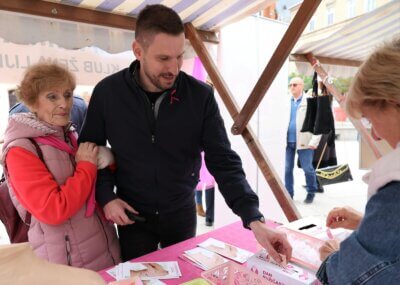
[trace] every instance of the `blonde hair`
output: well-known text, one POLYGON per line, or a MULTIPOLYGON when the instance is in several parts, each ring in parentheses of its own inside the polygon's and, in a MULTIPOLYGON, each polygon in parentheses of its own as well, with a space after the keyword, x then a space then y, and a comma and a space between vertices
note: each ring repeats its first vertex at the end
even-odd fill
POLYGON ((362 117, 362 107, 372 107, 378 109, 384 109, 389 105, 397 104, 400 110, 400 36, 376 49, 360 67, 354 79, 350 88, 349 94, 346 99, 346 111, 351 117, 358 118, 362 117))
POLYGON ((66 86, 72 90, 74 90, 76 85, 75 76, 64 67, 56 63, 49 63, 40 63, 30 66, 26 71, 18 89, 16 93, 17 93, 18 99, 28 106, 32 106, 35 104, 38 97, 41 92, 46 91, 52 88, 59 86, 66 86))

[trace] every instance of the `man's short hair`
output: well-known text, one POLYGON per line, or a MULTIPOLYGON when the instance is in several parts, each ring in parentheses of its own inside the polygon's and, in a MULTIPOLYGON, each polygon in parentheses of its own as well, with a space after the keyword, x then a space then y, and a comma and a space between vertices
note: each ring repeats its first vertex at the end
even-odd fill
POLYGON ((170 8, 160 4, 154 5, 148 5, 139 13, 136 24, 135 37, 136 41, 147 47, 155 35, 159 33, 163 33, 176 36, 181 34, 184 32, 184 28, 183 23, 178 14, 174 10, 170 8))
POLYGON ((296 84, 300 84, 304 86, 304 82, 302 78, 300 77, 293 77, 290 81, 290 83, 295 82, 296 84))

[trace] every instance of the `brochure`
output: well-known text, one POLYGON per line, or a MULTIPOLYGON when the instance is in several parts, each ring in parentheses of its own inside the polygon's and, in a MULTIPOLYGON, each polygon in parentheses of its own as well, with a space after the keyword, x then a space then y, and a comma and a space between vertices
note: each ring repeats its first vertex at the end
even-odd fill
MULTIPOLYGON (((122 263, 108 270, 107 273, 114 277, 117 281, 125 279, 133 278, 139 278, 143 281, 148 280, 152 281, 162 279, 172 279, 181 277, 181 274, 178 263, 176 261, 162 262, 131 262, 127 261, 129 262, 122 263)), ((148 283, 142 282, 145 284, 161 284, 159 283, 148 283)))
POLYGON ((190 261, 190 262, 204 270, 208 270, 226 262, 228 262, 228 260, 213 252, 203 248, 198 247, 193 249, 185 251, 183 255, 182 256, 190 261))
POLYGON ((213 238, 210 238, 205 241, 199 244, 199 246, 208 250, 219 254, 227 258, 231 259, 240 263, 243 263, 247 261, 247 259, 254 255, 253 254, 253 253, 221 241, 217 240, 213 238))

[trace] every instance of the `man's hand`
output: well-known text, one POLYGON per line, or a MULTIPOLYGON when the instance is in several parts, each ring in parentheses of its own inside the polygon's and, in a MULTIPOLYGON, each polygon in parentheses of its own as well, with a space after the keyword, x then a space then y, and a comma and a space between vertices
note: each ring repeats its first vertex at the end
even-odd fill
POLYGON ((346 206, 347 207, 342 207, 334 208, 330 211, 327 217, 326 224, 327 227, 335 229, 336 228, 343 228, 353 230, 357 228, 359 224, 363 217, 362 213, 361 213, 350 207, 346 206))
POLYGON ((292 255, 292 248, 287 239, 286 234, 278 230, 273 229, 269 228, 263 223, 259 221, 252 221, 249 226, 253 232, 259 244, 265 248, 273 259, 281 265, 284 261, 280 255, 281 254, 286 256, 286 260, 289 261, 292 255))
POLYGON ((114 163, 114 156, 110 148, 103 146, 98 146, 97 164, 97 168, 99 169, 103 169, 110 165, 114 163))
POLYGON ((316 150, 317 148, 317 146, 315 146, 309 145, 308 148, 312 150, 316 150))
POLYGON ((324 243, 324 244, 319 250, 320 256, 320 260, 323 261, 331 254, 334 252, 339 250, 340 246, 340 242, 336 240, 329 240, 324 243))
POLYGON ((119 225, 124 225, 133 224, 134 222, 129 219, 125 213, 125 209, 136 214, 140 214, 137 211, 124 201, 118 198, 107 203, 104 207, 105 218, 119 225))

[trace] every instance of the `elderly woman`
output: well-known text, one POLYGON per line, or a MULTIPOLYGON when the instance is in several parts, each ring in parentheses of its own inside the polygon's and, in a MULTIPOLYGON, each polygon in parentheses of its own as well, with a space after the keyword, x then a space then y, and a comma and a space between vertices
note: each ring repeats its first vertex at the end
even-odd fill
MULTIPOLYGON (((350 237, 340 244, 340 249, 326 257, 317 274, 323 284, 400 284, 400 213, 399 209, 400 205, 400 39, 396 39, 376 50, 360 68, 353 82, 349 95, 346 100, 346 108, 349 115, 355 118, 363 117, 371 122, 373 136, 387 141, 394 150, 380 159, 373 165, 372 170, 365 178, 368 183, 368 199, 364 217, 350 209, 335 209, 328 217, 328 225, 339 226, 335 223, 341 223, 348 228, 356 228, 350 237)), ((322 249, 322 259, 328 251, 322 249)))
POLYGON ((12 115, 5 133, 3 151, 1 161, 7 174, 9 188, 12 199, 21 217, 32 215, 27 239, 37 255, 51 262, 96 270, 102 269, 118 263, 120 259, 118 243, 114 227, 105 220, 102 215, 95 210, 93 197, 98 161, 104 159, 104 150, 92 143, 83 143, 77 146, 77 136, 70 122, 70 114, 73 102, 73 91, 75 87, 75 78, 68 70, 56 64, 42 63, 29 67, 19 87, 19 97, 32 112, 12 115), (101 153, 102 157, 97 156, 101 153))

